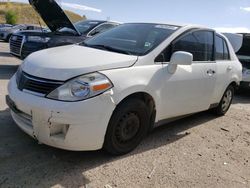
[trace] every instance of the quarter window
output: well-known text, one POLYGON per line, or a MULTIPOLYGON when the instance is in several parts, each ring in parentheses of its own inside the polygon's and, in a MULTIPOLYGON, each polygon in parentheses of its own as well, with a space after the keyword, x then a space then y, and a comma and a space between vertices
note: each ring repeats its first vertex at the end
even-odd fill
POLYGON ((216 35, 215 41, 216 53, 215 57, 216 55, 216 60, 224 60, 224 42, 222 38, 217 36, 216 35))
POLYGON ((224 42, 224 60, 229 60, 230 59, 229 54, 228 47, 225 41, 224 42))
POLYGON ((230 58, 229 54, 228 47, 225 41, 222 37, 216 35, 215 40, 215 46, 216 52, 215 56, 216 60, 229 60, 230 58))

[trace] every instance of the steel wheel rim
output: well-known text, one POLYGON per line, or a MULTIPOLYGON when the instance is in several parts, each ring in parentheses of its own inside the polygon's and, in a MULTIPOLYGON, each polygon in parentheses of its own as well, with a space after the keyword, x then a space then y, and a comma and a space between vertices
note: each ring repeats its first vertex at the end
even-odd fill
POLYGON ((222 101, 222 110, 224 111, 228 110, 228 109, 230 106, 232 100, 232 96, 233 94, 231 90, 228 90, 225 94, 222 101))
POLYGON ((119 144, 125 144, 129 142, 135 138, 135 137, 138 133, 140 129, 140 120, 136 113, 128 113, 127 114, 123 116, 119 122, 118 126, 116 127, 115 134, 116 140, 117 140, 119 144))

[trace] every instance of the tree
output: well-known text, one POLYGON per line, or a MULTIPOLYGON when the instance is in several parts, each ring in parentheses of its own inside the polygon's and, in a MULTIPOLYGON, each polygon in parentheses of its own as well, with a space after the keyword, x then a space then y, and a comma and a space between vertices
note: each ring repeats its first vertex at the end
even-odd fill
POLYGON ((11 10, 10 10, 6 12, 5 15, 6 23, 9 24, 16 24, 17 22, 17 13, 11 10))

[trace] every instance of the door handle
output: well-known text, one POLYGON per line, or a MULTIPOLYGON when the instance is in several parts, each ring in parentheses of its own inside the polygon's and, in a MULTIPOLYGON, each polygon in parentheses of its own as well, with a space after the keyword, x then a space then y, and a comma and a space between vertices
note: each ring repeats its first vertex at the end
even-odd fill
POLYGON ((217 71, 215 71, 211 69, 210 68, 207 72, 208 75, 211 76, 217 73, 215 72, 217 71))
POLYGON ((227 70, 230 71, 232 70, 232 67, 230 66, 228 66, 227 70))

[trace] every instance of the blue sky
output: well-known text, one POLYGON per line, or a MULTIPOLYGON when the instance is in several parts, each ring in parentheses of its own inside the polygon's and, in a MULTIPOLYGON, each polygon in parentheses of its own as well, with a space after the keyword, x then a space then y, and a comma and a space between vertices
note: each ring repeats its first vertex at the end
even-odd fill
MULTIPOLYGON (((221 30, 226 29, 231 31, 238 30, 250 31, 250 0, 178 0, 125 0, 127 1, 117 0, 59 0, 63 8, 79 13, 77 14, 85 15, 91 19, 105 19, 109 18, 112 20, 124 22, 155 22, 188 23, 204 25, 215 28, 219 28, 221 30)), ((15 1, 28 2, 28 0, 13 0, 15 1)))

